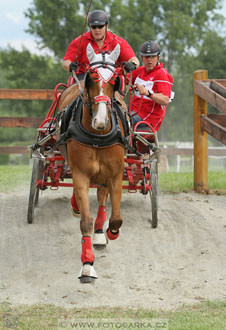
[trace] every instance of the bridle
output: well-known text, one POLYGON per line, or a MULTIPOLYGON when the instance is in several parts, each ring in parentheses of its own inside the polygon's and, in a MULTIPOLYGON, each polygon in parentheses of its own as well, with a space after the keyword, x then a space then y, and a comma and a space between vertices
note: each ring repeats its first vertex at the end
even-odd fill
MULTIPOLYGON (((85 77, 85 81, 86 79, 88 74, 90 74, 94 80, 95 84, 101 81, 102 79, 102 88, 104 87, 106 83, 111 83, 109 84, 115 85, 116 79, 119 75, 115 70, 115 64, 110 62, 105 61, 105 56, 106 52, 102 52, 102 61, 97 61, 90 64, 87 68, 87 72, 85 77), (99 72, 98 71, 99 68, 109 69, 113 73, 107 81, 104 81, 99 72)), ((97 104, 104 103, 107 105, 108 113, 111 113, 113 108, 112 105, 112 100, 106 95, 99 95, 95 96, 92 101, 91 99, 88 88, 87 87, 88 102, 83 101, 84 105, 88 108, 91 116, 93 116, 93 111, 92 106, 97 104)))

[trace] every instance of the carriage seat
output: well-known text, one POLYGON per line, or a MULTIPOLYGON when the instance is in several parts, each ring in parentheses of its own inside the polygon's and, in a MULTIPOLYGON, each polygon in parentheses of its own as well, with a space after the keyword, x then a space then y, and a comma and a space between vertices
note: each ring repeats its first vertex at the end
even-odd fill
POLYGON ((143 137, 149 141, 151 143, 157 143, 157 133, 150 125, 150 124, 144 121, 139 121, 133 128, 134 132, 139 133, 141 133, 142 137, 143 137), (141 123, 148 125, 145 127, 139 127, 141 123))
MULTIPOLYGON (((134 132, 136 133, 140 133, 141 136, 146 139, 149 143, 156 144, 156 145, 158 144, 157 139, 157 134, 150 126, 149 128, 149 123, 147 127, 140 127, 138 126, 142 123, 148 124, 144 121, 140 122, 138 122, 133 128, 134 132)), ((137 151, 143 154, 148 153, 149 153, 149 149, 145 144, 138 140, 136 140, 136 147, 137 151)))

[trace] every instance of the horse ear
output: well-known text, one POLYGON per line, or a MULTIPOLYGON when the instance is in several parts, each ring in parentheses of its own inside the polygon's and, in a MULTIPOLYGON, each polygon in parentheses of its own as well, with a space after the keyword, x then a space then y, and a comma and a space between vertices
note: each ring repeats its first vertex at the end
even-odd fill
POLYGON ((117 60, 119 56, 120 52, 120 46, 118 43, 116 46, 109 56, 113 61, 115 63, 117 60))
POLYGON ((87 46, 86 51, 89 62, 90 63, 92 63, 93 58, 94 60, 95 54, 94 50, 91 44, 89 43, 87 46))

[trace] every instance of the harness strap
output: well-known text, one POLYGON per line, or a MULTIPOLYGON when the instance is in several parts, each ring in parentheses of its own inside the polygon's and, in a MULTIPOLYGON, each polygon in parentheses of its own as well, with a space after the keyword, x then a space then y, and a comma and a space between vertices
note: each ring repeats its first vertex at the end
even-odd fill
MULTIPOLYGON (((115 64, 110 62, 108 62, 104 60, 102 61, 98 61, 90 63, 90 67, 92 67, 96 65, 101 65, 103 67, 110 65, 110 66, 115 67, 115 64)), ((102 54, 103 56, 103 53, 102 54)))
POLYGON ((108 96, 104 95, 99 95, 95 97, 94 96, 94 100, 95 104, 102 102, 106 103, 107 104, 111 105, 111 100, 108 96))
POLYGON ((73 70, 73 77, 77 83, 80 93, 81 95, 83 91, 83 89, 79 80, 75 72, 73 70))

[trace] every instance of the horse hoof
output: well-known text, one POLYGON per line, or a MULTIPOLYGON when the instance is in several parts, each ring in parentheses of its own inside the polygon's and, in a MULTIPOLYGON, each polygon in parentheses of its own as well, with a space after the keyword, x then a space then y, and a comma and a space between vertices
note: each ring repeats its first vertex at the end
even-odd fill
POLYGON ((96 278, 97 280, 97 275, 93 266, 89 264, 84 264, 81 269, 80 273, 78 277, 79 278, 81 283, 91 283, 95 281, 96 278))
POLYGON ((93 283, 95 280, 95 278, 88 276, 84 276, 80 278, 80 283, 93 283))
POLYGON ((74 217, 80 218, 80 212, 75 210, 72 208, 71 209, 72 213, 74 217))
POLYGON ((120 231, 119 230, 115 232, 112 232, 109 227, 106 232, 107 233, 107 237, 111 240, 113 240, 117 239, 120 233, 120 231))
POLYGON ((108 240, 106 238, 105 234, 102 232, 96 232, 98 233, 94 233, 93 238, 93 248, 97 250, 101 250, 105 249, 108 242, 108 240))
POLYGON ((105 249, 106 247, 106 245, 93 245, 94 250, 99 251, 101 251, 105 249))

